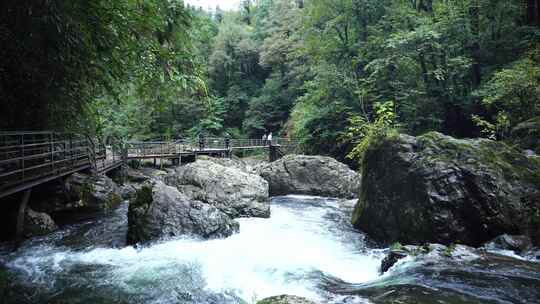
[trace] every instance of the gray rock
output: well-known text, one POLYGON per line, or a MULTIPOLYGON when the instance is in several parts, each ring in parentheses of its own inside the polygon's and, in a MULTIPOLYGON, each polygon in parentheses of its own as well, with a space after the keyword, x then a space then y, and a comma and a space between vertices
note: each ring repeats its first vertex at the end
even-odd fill
POLYGON ((108 177, 104 175, 93 176, 76 173, 68 178, 66 182, 66 188, 70 201, 75 201, 80 200, 80 207, 93 211, 102 211, 109 210, 117 206, 121 201, 121 194, 120 190, 114 181, 108 177))
POLYGON ((199 156, 198 159, 212 162, 222 166, 237 169, 243 172, 248 172, 248 168, 246 164, 243 160, 236 158, 219 158, 204 156, 199 156))
POLYGON ((352 198, 356 197, 360 183, 360 176, 346 165, 339 162, 329 157, 317 156, 288 155, 283 158, 274 162, 262 166, 257 169, 258 173, 269 183, 270 191, 270 195, 275 196, 279 195, 296 194, 316 195, 343 198, 352 198))
POLYGON ((264 299, 257 302, 257 304, 316 304, 316 303, 312 301, 305 298, 300 297, 291 295, 282 295, 278 296, 275 296, 267 298, 264 299))
POLYGON ((499 236, 487 243, 483 246, 487 249, 496 250, 508 250, 513 251, 517 254, 521 254, 531 249, 532 245, 531 239, 527 236, 519 235, 512 235, 504 234, 499 236))
POLYGON ((137 170, 132 168, 128 166, 128 167, 125 168, 125 172, 127 181, 135 183, 141 183, 149 180, 150 178, 151 177, 145 174, 140 170, 137 170))
POLYGON ((174 187, 168 186, 159 181, 144 185, 130 202, 128 213, 128 243, 132 244, 140 242, 145 242, 159 239, 159 238, 185 235, 196 236, 204 238, 213 238, 226 237, 231 235, 239 230, 239 224, 221 211, 211 205, 192 200, 181 193, 174 187))
POLYGON ((439 244, 426 244, 422 246, 408 245, 403 246, 399 244, 396 244, 388 250, 385 257, 381 262, 380 270, 381 274, 387 271, 399 261, 407 257, 413 257, 417 259, 424 260, 428 258, 432 260, 439 261, 442 259, 457 260, 461 260, 465 257, 472 257, 482 255, 484 255, 484 252, 469 246, 461 245, 453 245, 447 246, 439 244))
POLYGON ((381 261, 380 272, 381 273, 383 273, 387 271, 400 260, 406 257, 410 254, 409 252, 404 250, 401 248, 397 248, 395 249, 391 249, 387 254, 383 260, 381 261))
POLYGON ((37 211, 52 214, 63 212, 87 212, 104 211, 116 207, 121 200, 121 193, 120 189, 113 180, 106 176, 92 176, 79 173, 75 173, 60 182, 52 183, 46 187, 38 187, 31 197, 31 208, 37 211))
POLYGON ((124 183, 123 185, 119 187, 119 193, 122 199, 127 200, 133 197, 140 188, 141 188, 143 184, 137 183, 124 183))
POLYGON ((362 164, 362 184, 359 189, 360 195, 352 217, 353 225, 376 240, 390 243, 397 242, 415 244, 429 242, 446 244, 457 243, 478 246, 502 234, 526 234, 539 241, 540 231, 540 162, 525 156, 519 151, 503 143, 484 139, 459 140, 435 132, 418 137, 403 135, 384 138, 373 142, 364 156, 362 164))
POLYGON ((58 227, 53 220, 47 213, 37 212, 29 208, 28 208, 25 213, 23 232, 25 237, 30 237, 44 235, 56 231, 58 227))
POLYGON ((211 205, 217 208, 233 218, 242 217, 264 217, 266 218, 270 216, 270 208, 268 196, 268 183, 263 179, 256 175, 247 173, 231 167, 225 167, 212 161, 202 160, 177 168, 175 172, 170 174, 165 178, 165 182, 169 185, 177 187, 177 189, 188 197, 193 200, 198 200, 211 205))

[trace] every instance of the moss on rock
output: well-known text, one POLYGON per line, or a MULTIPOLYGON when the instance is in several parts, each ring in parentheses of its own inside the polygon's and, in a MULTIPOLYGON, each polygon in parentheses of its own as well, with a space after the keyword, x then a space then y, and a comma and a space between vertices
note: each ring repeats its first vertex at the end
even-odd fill
POLYGON ((257 302, 257 304, 314 304, 316 303, 312 301, 302 297, 287 295, 282 295, 278 296, 275 296, 267 298, 257 302))
POLYGON ((457 242, 473 245, 478 245, 502 233, 523 234, 538 230, 538 224, 531 220, 537 212, 540 205, 540 161, 536 158, 527 157, 514 147, 505 143, 482 139, 456 139, 434 131, 418 137, 403 135, 382 139, 375 145, 367 149, 362 164, 362 183, 358 202, 352 217, 353 225, 378 241, 411 243, 436 242, 446 244, 457 242))

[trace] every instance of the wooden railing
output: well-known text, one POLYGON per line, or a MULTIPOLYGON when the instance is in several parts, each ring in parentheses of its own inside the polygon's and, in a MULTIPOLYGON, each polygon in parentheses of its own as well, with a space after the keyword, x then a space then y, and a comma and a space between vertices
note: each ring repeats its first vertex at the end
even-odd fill
POLYGON ((18 186, 31 182, 65 174, 91 166, 90 152, 90 145, 87 138, 70 134, 50 132, 0 132, 0 194, 10 189, 17 189, 18 186))
POLYGON ((71 173, 90 168, 95 173, 103 173, 118 167, 128 159, 161 158, 177 159, 183 155, 211 154, 225 156, 234 150, 266 149, 275 150, 281 155, 298 152, 298 142, 285 138, 275 138, 271 141, 260 139, 234 139, 206 137, 202 140, 198 138, 191 138, 167 141, 141 142, 124 142, 118 139, 109 139, 106 144, 96 139, 74 134, 50 132, 0 132, 0 197, 4 196, 71 173))

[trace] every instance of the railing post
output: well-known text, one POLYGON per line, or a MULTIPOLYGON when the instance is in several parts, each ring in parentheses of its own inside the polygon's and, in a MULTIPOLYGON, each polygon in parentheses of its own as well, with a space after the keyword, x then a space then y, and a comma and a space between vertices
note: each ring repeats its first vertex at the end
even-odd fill
POLYGON ((16 229, 16 242, 18 243, 22 240, 24 229, 24 223, 26 210, 32 189, 30 188, 25 191, 22 197, 22 199, 19 206, 17 218, 16 229))
POLYGON ((22 181, 26 180, 25 179, 25 145, 24 134, 21 134, 21 163, 22 177, 22 181))
POLYGON ((49 135, 50 148, 51 164, 51 171, 54 175, 54 142, 53 144, 54 138, 54 134, 52 131, 49 135))

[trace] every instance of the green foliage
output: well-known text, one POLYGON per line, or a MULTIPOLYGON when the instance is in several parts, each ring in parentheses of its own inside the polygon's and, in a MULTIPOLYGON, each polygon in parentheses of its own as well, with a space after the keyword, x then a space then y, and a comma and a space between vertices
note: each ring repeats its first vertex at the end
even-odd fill
POLYGON ((481 103, 489 113, 483 118, 477 115, 473 115, 473 119, 483 130, 483 135, 492 138, 506 138, 508 134, 508 130, 521 122, 540 115, 540 50, 538 47, 523 58, 513 63, 508 67, 494 73, 492 77, 478 90, 474 93, 481 98, 481 103))
POLYGON ((346 136, 345 136, 347 140, 356 141, 360 141, 347 156, 349 158, 361 161, 366 150, 376 141, 386 137, 395 132, 396 124, 396 114, 394 102, 389 101, 382 103, 375 103, 374 107, 375 115, 375 120, 371 122, 365 118, 360 116, 354 116, 349 121, 351 125, 348 129, 346 136))
POLYGON ((483 119, 477 115, 472 114, 472 119, 476 126, 481 129, 481 133, 484 137, 495 140, 498 138, 506 138, 509 132, 510 123, 508 115, 506 112, 503 111, 498 113, 494 123, 492 123, 483 119))
POLYGON ((193 136, 202 131, 210 135, 220 135, 226 132, 236 137, 258 137, 268 132, 299 138, 308 153, 328 154, 344 161, 346 154, 357 160, 369 144, 398 126, 404 131, 415 135, 436 130, 456 136, 484 136, 496 139, 509 139, 509 130, 522 121, 540 115, 540 31, 528 18, 524 1, 490 0, 428 1, 352 0, 323 0, 301 1, 277 0, 242 1, 240 11, 226 12, 216 9, 213 13, 185 6, 181 0, 115 1, 24 1, 6 0, 0 6, 0 114, 0 127, 26 129, 69 128, 105 136, 142 139, 193 136))
POLYGON ((390 249, 391 251, 402 250, 403 246, 401 243, 397 242, 395 243, 393 243, 390 247, 390 249))
POLYGON ((452 256, 456 249, 457 245, 454 243, 451 244, 445 248, 445 249, 442 253, 442 255, 448 257, 452 257, 452 256))
POLYGON ((186 32, 191 18, 180 1, 153 0, 141 2, 125 0, 117 1, 15 1, 9 0, 2 3, 0 23, 0 37, 2 44, 0 68, 7 77, 2 77, 1 85, 2 113, 8 115, 2 121, 4 127, 28 129, 55 128, 85 129, 91 131, 95 128, 90 103, 102 96, 118 97, 126 82, 133 84, 144 98, 152 98, 163 88, 181 87, 191 82, 195 73, 190 62, 188 38, 186 32))

